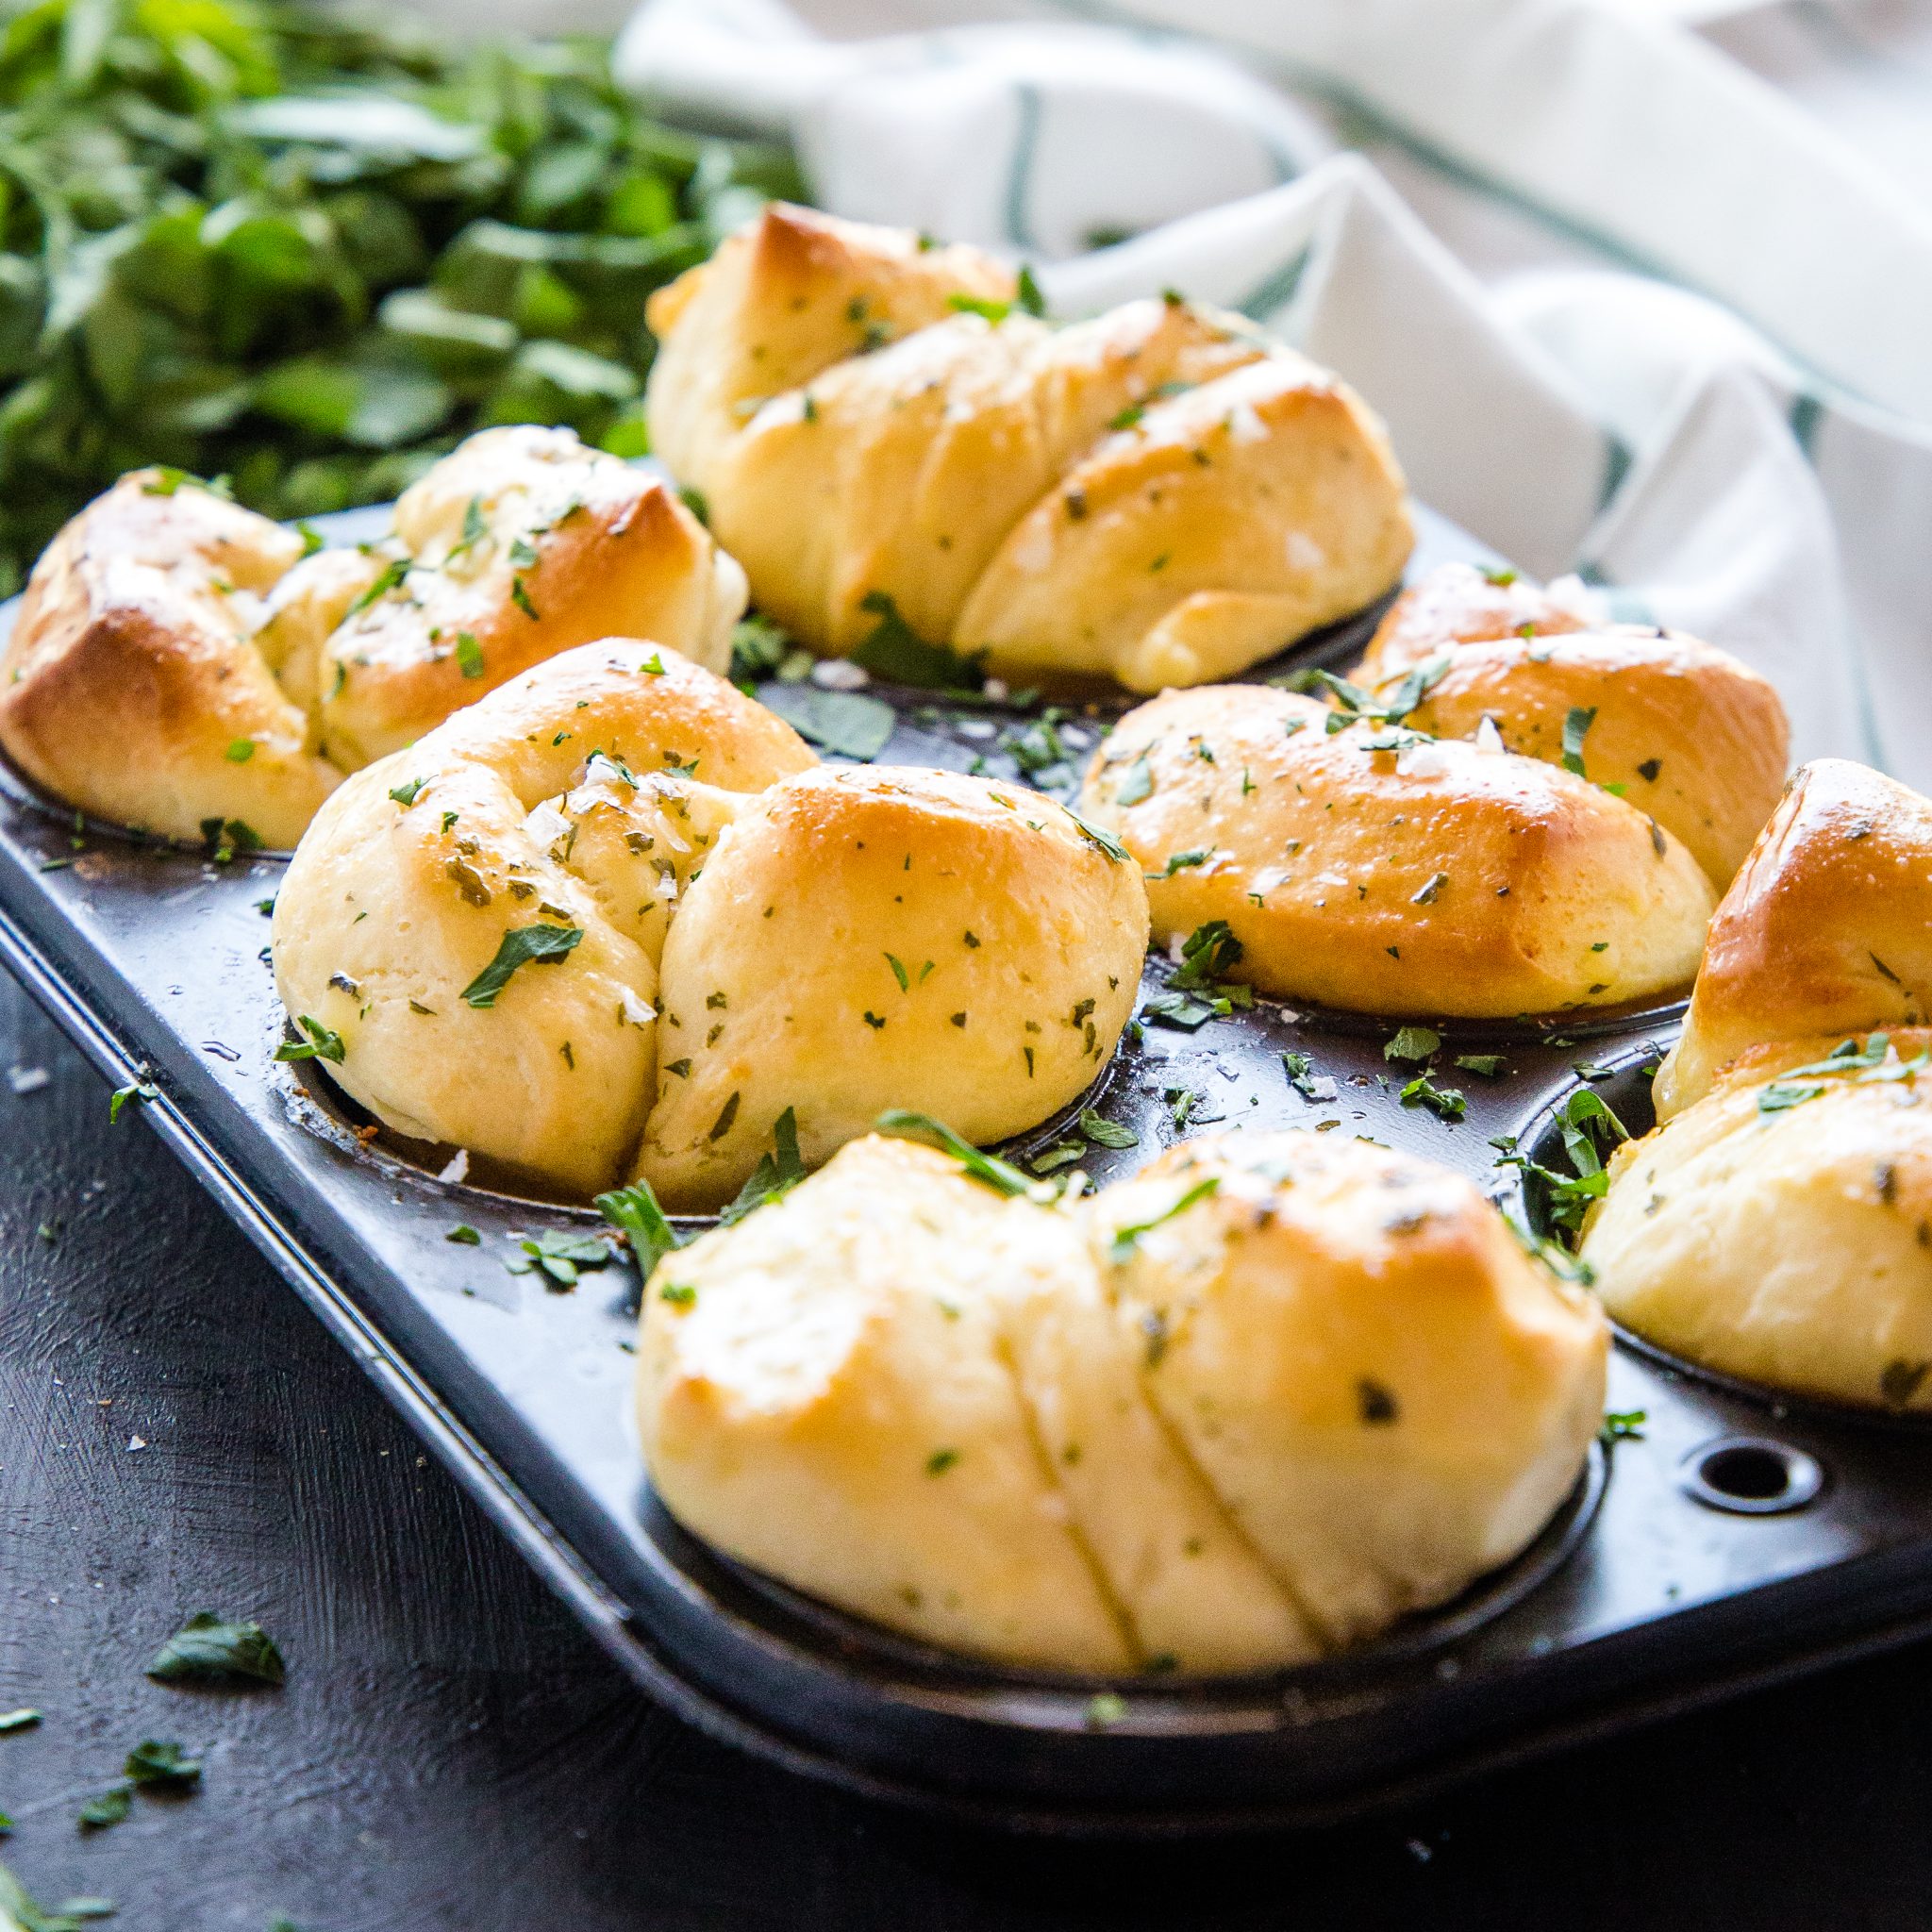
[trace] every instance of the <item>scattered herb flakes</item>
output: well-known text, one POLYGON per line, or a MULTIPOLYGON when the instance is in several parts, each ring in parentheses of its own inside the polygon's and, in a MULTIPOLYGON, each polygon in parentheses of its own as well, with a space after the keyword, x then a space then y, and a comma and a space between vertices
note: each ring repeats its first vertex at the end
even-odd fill
POLYGON ((949 308, 956 312, 974 314, 996 325, 1005 320, 1010 313, 1014 305, 1009 302, 974 296, 963 292, 953 292, 947 298, 949 308))
POLYGON ((1174 1219, 1200 1201, 1218 1192, 1220 1176, 1208 1175, 1190 1187, 1166 1208, 1144 1222, 1124 1225, 1115 1230, 1109 1241, 1109 1258, 1116 1264, 1123 1264, 1132 1257, 1141 1241, 1146 1234, 1174 1219))
POLYGON ((77 1815, 77 1823, 81 1828, 88 1830, 105 1829, 125 1821, 130 1813, 133 1788, 126 1784, 117 1784, 94 1797, 82 1806, 77 1815))
POLYGON ((760 694, 762 702, 806 738, 824 751, 860 762, 872 761, 885 748, 896 725, 895 713, 882 699, 861 692, 826 690, 809 682, 778 683, 767 687, 760 694))
POLYGON ((903 618, 892 596, 882 591, 873 590, 862 598, 859 608, 878 619, 874 630, 850 653, 850 661, 882 679, 920 688, 975 694, 983 691, 986 681, 981 653, 968 658, 922 639, 903 618))
POLYGON ((1082 1110, 1077 1123, 1080 1132, 1091 1144, 1117 1150, 1134 1147, 1140 1144, 1138 1133, 1124 1124, 1108 1120, 1091 1108, 1082 1110))
POLYGON ((1172 877, 1180 871, 1204 866, 1211 858, 1215 848, 1210 847, 1170 854, 1162 872, 1146 875, 1152 879, 1163 879, 1172 877))
POLYGON ((1445 1122, 1452 1123, 1461 1120, 1466 1113, 1466 1098, 1459 1090, 1437 1088, 1424 1072, 1412 1079, 1401 1089, 1400 1099, 1404 1107, 1426 1107, 1445 1122))
POLYGON ((483 652, 475 635, 465 629, 458 633, 455 653, 461 676, 466 679, 481 678, 485 675, 486 665, 483 652))
POLYGON ((427 782, 421 778, 413 778, 404 784, 391 790, 387 795, 401 807, 407 808, 411 806, 427 782))
POLYGON ((151 1082, 136 1081, 114 1091, 110 1097, 109 1106, 110 1125, 118 1123, 125 1108, 131 1104, 146 1104, 160 1098, 158 1088, 151 1082))
POLYGON ((1101 1691, 1089 1698, 1085 1713, 1085 1722, 1088 1728, 1095 1730, 1105 1730, 1124 1721, 1127 1714, 1127 1707, 1124 1698, 1116 1692, 1101 1691))
POLYGON ((1457 1067, 1487 1078, 1499 1077, 1505 1064, 1505 1056, 1498 1054, 1466 1054, 1454 1057, 1452 1063, 1457 1067))
POLYGON ((1643 1440, 1647 1410, 1640 1408, 1626 1411, 1605 1411, 1598 1438, 1607 1445, 1619 1441, 1643 1440))
POLYGON ((909 991, 910 982, 905 966, 896 957, 888 952, 883 954, 902 991, 909 991))
POLYGON ((201 1760, 190 1757, 178 1741, 145 1740, 127 1755, 123 1773, 134 1785, 178 1792, 185 1791, 199 1784, 203 1769, 201 1760))
POLYGON ((226 760, 238 764, 246 762, 254 758, 257 748, 257 741, 251 738, 239 738, 230 741, 225 750, 225 755, 226 760))
POLYGON ((1096 826, 1068 808, 1063 808, 1081 837, 1100 851, 1109 863, 1116 864, 1127 862, 1130 856, 1124 846, 1109 833, 1096 826))
POLYGON ((649 1182, 641 1177, 630 1185, 596 1195, 593 1203, 604 1219, 628 1239, 641 1276, 647 1279, 663 1257, 683 1246, 682 1240, 664 1213, 649 1182))
POLYGON ((1078 1162, 1085 1158, 1087 1147, 1085 1141, 1073 1140, 1060 1142, 1029 1158, 1026 1163, 1035 1174, 1044 1175, 1078 1162))
POLYGON ((541 613, 533 603, 522 575, 512 576, 510 588, 511 600, 526 618, 534 623, 541 622, 541 613))
POLYGON ((1791 1109, 1818 1097, 1825 1091, 1824 1082, 1801 1082, 1783 1080, 1771 1082, 1759 1091, 1757 1104, 1759 1114, 1770 1114, 1791 1109))
POLYGON ((931 1453, 925 1463, 925 1473, 930 1476, 941 1475, 955 1466, 959 1461, 959 1451, 950 1448, 941 1448, 931 1453))
POLYGON ((482 1239, 480 1231, 467 1224, 458 1224, 446 1232, 444 1238, 447 1242, 467 1246, 479 1246, 482 1239))
POLYGON ((1240 962, 1245 950, 1225 921, 1216 919, 1198 926, 1183 943, 1181 962, 1173 975, 1172 986, 1185 990, 1210 988, 1242 1005, 1251 1004, 1252 991, 1242 986, 1238 991, 1220 984, 1224 974, 1240 962))
POLYGON ((507 1270, 513 1274, 539 1274, 561 1291, 575 1287, 581 1271, 602 1269, 613 1259, 612 1248, 595 1235, 544 1229, 534 1236, 520 1237, 516 1253, 506 1261, 507 1270))
POLYGON ((1141 1008, 1141 1017, 1150 1023, 1192 1032, 1213 1019, 1226 1017, 1233 1011, 1233 1001, 1224 996, 1201 998, 1186 991, 1169 991, 1151 996, 1141 1008))
POLYGON ((1573 707, 1567 713, 1562 732, 1561 764, 1564 769, 1580 777, 1587 777, 1584 758, 1584 742, 1597 714, 1597 708, 1573 707))
POLYGON ((1402 1026, 1384 1047, 1385 1059, 1424 1062, 1441 1047, 1441 1034, 1425 1026, 1408 1024, 1402 1026))
POLYGON ((735 1090, 724 1103, 716 1120, 709 1130, 708 1138, 714 1142, 729 1134, 734 1124, 740 1108, 741 1093, 735 1090))
POLYGON ((285 1679, 286 1664, 273 1639, 255 1622, 229 1622, 208 1612, 197 1612, 161 1648, 146 1667, 145 1674, 158 1681, 258 1682, 279 1687, 285 1679))
POLYGON ((1030 1194, 1037 1185, 1012 1165, 972 1145, 949 1127, 927 1115, 904 1109, 892 1109, 879 1115, 874 1124, 875 1130, 890 1137, 908 1139, 937 1147, 958 1159, 968 1175, 1008 1196, 1030 1194))
POLYGON ((697 1290, 693 1284, 667 1283, 658 1291, 658 1299, 665 1304, 687 1307, 694 1305, 697 1298, 697 1290))
POLYGON ((1400 1413, 1398 1402, 1393 1393, 1383 1385, 1368 1377, 1362 1377, 1357 1381, 1357 1401, 1359 1419, 1367 1426, 1385 1426, 1397 1423, 1400 1413))
POLYGON ((759 1208, 781 1199, 808 1174, 800 1154, 795 1109, 788 1106, 774 1124, 773 1148, 761 1156, 758 1163, 735 1198, 721 1213, 721 1224, 730 1225, 759 1208))
POLYGON ((276 1047, 275 1060, 284 1062, 319 1059, 340 1064, 345 1058, 345 1045, 341 1036, 308 1014, 299 1014, 293 1018, 304 1038, 298 1041, 285 1041, 276 1047))
POLYGON ((461 998, 475 1009, 490 1009, 515 973, 528 963, 558 963, 578 945, 584 936, 581 928, 542 924, 508 930, 502 940, 493 958, 462 991, 461 998))
POLYGON ((1326 1102, 1334 1099, 1336 1091, 1332 1077, 1315 1074, 1309 1056, 1303 1052, 1284 1051, 1281 1057, 1290 1082, 1304 1099, 1312 1102, 1326 1102))
POLYGON ((1023 263, 1018 271, 1016 296, 1016 306, 1032 317, 1043 319, 1048 312, 1045 298, 1030 263, 1023 263))
POLYGON ((1115 803, 1122 808, 1131 807, 1144 801, 1154 791, 1154 782, 1148 758, 1143 754, 1128 766, 1115 791, 1115 803))

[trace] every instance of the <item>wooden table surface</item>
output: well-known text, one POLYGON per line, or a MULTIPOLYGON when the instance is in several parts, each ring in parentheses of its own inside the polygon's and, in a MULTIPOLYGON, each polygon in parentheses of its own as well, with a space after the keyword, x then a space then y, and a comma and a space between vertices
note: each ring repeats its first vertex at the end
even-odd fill
POLYGON ((1908 1650, 1465 1789, 1419 1811, 1325 1833, 1185 1845, 1056 1846, 1009 1840, 892 1815, 741 1759, 650 1706, 592 1647, 284 1288, 134 1118, 109 1129, 105 1088, 9 982, 0 979, 0 1069, 45 1068, 51 1081, 24 1095, 0 1079, 0 1709, 38 1706, 43 1724, 0 1739, 0 1808, 16 1822, 0 1856, 46 1905, 78 1893, 113 1897, 127 1932, 263 1932, 281 1915, 307 1932, 1035 1932, 1035 1928, 1471 1927, 1473 1932, 1767 1932, 1932 1927, 1932 1646, 1908 1650), (141 1674, 155 1646, 198 1607, 261 1620, 288 1655, 287 1687, 250 1694, 164 1690, 141 1674), (176 1739, 206 1758, 201 1792, 180 1801, 140 1798, 125 1824, 83 1835, 75 1814, 143 1738, 176 1739))

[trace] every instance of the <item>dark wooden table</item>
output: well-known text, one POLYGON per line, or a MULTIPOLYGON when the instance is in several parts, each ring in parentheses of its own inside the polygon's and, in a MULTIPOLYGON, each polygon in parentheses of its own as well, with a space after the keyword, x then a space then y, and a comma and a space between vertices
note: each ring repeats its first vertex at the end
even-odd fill
POLYGON ((738 1758, 649 1706, 590 1644, 287 1291, 134 1119, 109 1129, 105 1088, 9 983, 0 979, 0 1069, 45 1068, 50 1082, 23 1095, 0 1078, 0 1709, 39 1706, 42 1726, 0 1739, 0 1807, 17 1822, 0 1855, 46 1904, 78 1893, 112 1896, 128 1932, 262 1932, 280 1914, 308 1932, 1031 1932, 1031 1928, 1523 1927, 1541 1932, 1824 1932, 1932 1927, 1932 1650, 1917 1648, 1487 1782, 1409 1814, 1327 1833, 1184 1846, 1057 1846, 1010 1841, 891 1815, 738 1758), (247 1695, 162 1689, 141 1667, 188 1611, 259 1617, 289 1656, 287 1688, 247 1695), (125 1824, 84 1836, 75 1813, 142 1738, 177 1739, 206 1757, 202 1791, 179 1802, 142 1798, 125 1824))

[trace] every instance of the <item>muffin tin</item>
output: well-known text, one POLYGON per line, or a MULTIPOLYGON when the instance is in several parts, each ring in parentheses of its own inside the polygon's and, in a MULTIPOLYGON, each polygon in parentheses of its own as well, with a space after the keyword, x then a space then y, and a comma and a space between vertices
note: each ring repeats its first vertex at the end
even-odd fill
MULTIPOLYGON (((524 1237, 591 1232, 588 1211, 437 1177, 448 1151, 385 1143, 314 1070, 273 1061, 284 1026, 264 954, 279 858, 238 853, 228 863, 92 825, 0 773, 0 956, 65 1029, 136 1106, 636 1682, 705 1730, 800 1772, 893 1801, 1036 1830, 1173 1832, 1325 1819, 1932 1630, 1932 1437, 1915 1426, 1778 1398, 1697 1371, 1622 1336, 1611 1358, 1609 1409, 1644 1412, 1637 1432, 1600 1445, 1566 1506, 1527 1553, 1452 1604, 1347 1657, 1265 1677, 1091 1681, 983 1668, 871 1627, 737 1567, 677 1528, 647 1491, 629 1414, 636 1276, 617 1259, 557 1292, 541 1272, 510 1273, 524 1237)), ((1551 1165, 1555 1108, 1585 1078, 1638 1130, 1649 1124, 1646 1072, 1671 1042, 1680 1007, 1524 1024, 1441 1023, 1435 1079, 1463 1092, 1467 1112, 1453 1123, 1400 1096, 1413 1067, 1385 1057, 1395 1024, 1257 1003, 1191 1031, 1145 1024, 1082 1102, 1006 1151, 1023 1160, 1075 1140, 1085 1106, 1135 1131, 1134 1148, 1087 1147, 1079 1164, 1104 1181, 1205 1126, 1302 1127, 1366 1136, 1456 1166, 1533 1220, 1540 1211, 1491 1142, 1508 1135, 1551 1165), (1493 1078, 1451 1065, 1471 1052, 1503 1056, 1493 1078), (1310 1063, 1297 1087, 1282 1055, 1310 1063)), ((1015 773, 1014 737, 1034 777, 1062 791, 1120 700, 1067 709, 1054 725, 1072 759, 1055 772, 1037 714, 879 688, 900 720, 881 760, 1015 773)), ((1376 615, 1367 612, 1253 674, 1354 658, 1376 615)), ((1455 557, 1494 561, 1462 533, 1424 513, 1416 572, 1455 557)), ((355 541, 385 526, 381 511, 335 518, 329 541, 355 541)), ((1155 958, 1143 992, 1162 991, 1170 969, 1155 958)))

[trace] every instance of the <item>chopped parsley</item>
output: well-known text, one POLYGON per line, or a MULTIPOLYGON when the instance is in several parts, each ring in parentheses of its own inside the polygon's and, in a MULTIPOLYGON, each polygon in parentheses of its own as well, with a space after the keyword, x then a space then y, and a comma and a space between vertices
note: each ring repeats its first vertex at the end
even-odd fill
POLYGON ((972 1145, 951 1128, 928 1115, 903 1109, 892 1109, 879 1115, 874 1124, 875 1130, 890 1137, 908 1139, 934 1146, 957 1158, 967 1175, 1008 1196, 1028 1195, 1037 1185, 1012 1165, 972 1145))
POLYGON ((904 619, 891 594, 874 589, 862 597, 859 608, 878 620, 873 631, 850 653, 850 661, 881 678, 916 687, 976 694, 984 689, 983 652, 968 658, 922 639, 904 619))
POLYGON ((575 1287, 581 1271, 602 1269, 613 1259, 611 1247, 594 1235, 544 1229, 534 1236, 519 1238, 516 1252, 504 1265, 513 1275, 536 1273, 544 1277, 546 1285, 562 1291, 575 1287))
POLYGON ((493 958, 460 993, 463 1000, 476 1009, 491 1009, 517 970, 529 963, 559 963, 585 937, 581 928, 541 924, 506 931, 493 958))
POLYGON ((1587 777, 1583 753, 1585 740, 1597 715, 1597 708, 1574 707, 1568 711, 1563 727, 1561 761, 1563 768, 1579 777, 1587 777))
POLYGON ((1400 1101, 1405 1108, 1426 1107, 1447 1123, 1462 1120, 1466 1112, 1466 1098, 1459 1090, 1437 1088, 1425 1072, 1415 1076, 1400 1091, 1400 1101))
POLYGON ((307 1013, 294 1016, 295 1024, 305 1037, 298 1041, 284 1041, 276 1049, 274 1057, 276 1061, 297 1061, 317 1058, 339 1064, 345 1058, 345 1046, 341 1036, 307 1013))
POLYGON ((483 677, 486 668, 484 655, 476 639, 471 632, 464 630, 458 633, 455 653, 462 678, 473 679, 483 677))
POLYGON ((1096 1145, 1117 1150, 1134 1147, 1139 1144, 1139 1136, 1134 1130, 1121 1124, 1107 1120, 1091 1108, 1081 1111, 1077 1124, 1080 1131, 1087 1141, 1096 1145))
POLYGON ((682 1247, 682 1241, 664 1213, 648 1180, 641 1178, 625 1187, 595 1195, 593 1203, 604 1219, 628 1238, 641 1278, 648 1278, 661 1258, 682 1247))
POLYGON ((1190 1187, 1164 1210, 1143 1222, 1125 1225, 1115 1230, 1109 1241, 1109 1259, 1117 1265, 1129 1260, 1146 1234, 1174 1219, 1200 1201, 1218 1192, 1220 1176, 1208 1175, 1190 1187))
POLYGON ((1384 1045, 1385 1060, 1425 1061, 1441 1048, 1441 1036, 1432 1029, 1423 1025, 1406 1024, 1384 1045))
POLYGON ((795 1109, 788 1106, 774 1125, 774 1148, 764 1154, 734 1200, 722 1211, 721 1224, 728 1226, 759 1208, 783 1198, 791 1190, 807 1177, 808 1171, 800 1155, 795 1109))
POLYGON ((286 1664, 276 1645, 257 1622, 228 1622, 209 1612, 198 1612, 163 1645, 145 1668, 145 1674, 158 1681, 257 1682, 279 1687, 286 1675, 286 1664))

